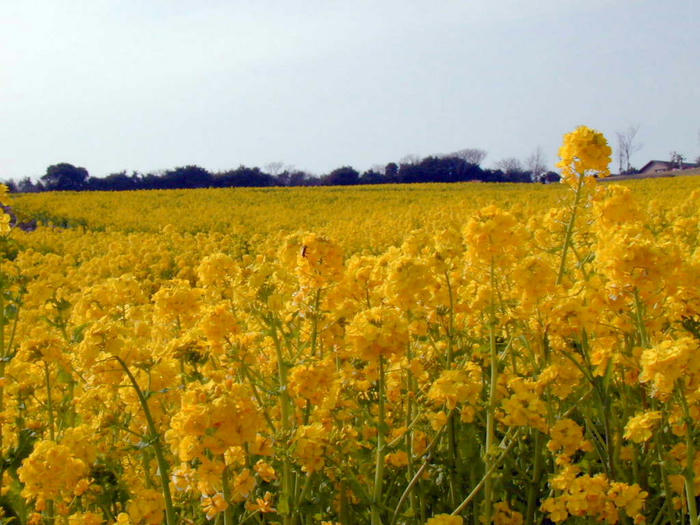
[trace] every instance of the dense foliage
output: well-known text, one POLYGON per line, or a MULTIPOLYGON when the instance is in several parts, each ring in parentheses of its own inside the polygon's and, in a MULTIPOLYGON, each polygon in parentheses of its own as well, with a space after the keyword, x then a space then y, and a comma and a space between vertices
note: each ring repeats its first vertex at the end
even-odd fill
POLYGON ((198 166, 184 166, 158 173, 143 174, 135 172, 129 175, 125 172, 111 174, 105 177, 90 177, 86 169, 65 163, 49 166, 46 173, 36 182, 26 178, 18 182, 7 182, 11 189, 16 192, 67 191, 117 191, 151 189, 215 188, 234 187, 315 186, 322 185, 331 186, 406 183, 485 181, 483 182, 555 182, 559 177, 554 173, 534 172, 521 168, 510 170, 497 170, 482 169, 472 156, 454 155, 432 156, 399 164, 389 163, 383 170, 371 169, 361 174, 350 166, 340 167, 320 177, 291 168, 285 168, 279 173, 270 173, 258 168, 241 167, 223 172, 212 173, 198 166))

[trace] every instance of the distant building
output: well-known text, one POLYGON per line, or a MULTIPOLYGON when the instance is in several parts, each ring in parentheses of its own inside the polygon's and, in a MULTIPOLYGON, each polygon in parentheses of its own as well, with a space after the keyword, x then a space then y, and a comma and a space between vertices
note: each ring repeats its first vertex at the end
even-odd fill
POLYGON ((677 170, 682 169, 682 170, 687 169, 696 168, 700 166, 698 164, 682 162, 680 166, 675 162, 655 160, 651 160, 641 168, 638 172, 640 175, 677 170))

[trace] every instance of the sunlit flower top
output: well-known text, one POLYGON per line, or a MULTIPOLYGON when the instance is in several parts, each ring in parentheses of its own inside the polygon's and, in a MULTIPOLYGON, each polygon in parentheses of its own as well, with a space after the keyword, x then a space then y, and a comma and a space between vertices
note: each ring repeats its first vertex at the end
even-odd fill
POLYGON ((604 135, 596 130, 584 126, 580 126, 564 136, 563 144, 559 150, 559 156, 561 160, 556 166, 562 170, 562 181, 570 185, 578 184, 579 177, 591 177, 595 175, 599 177, 605 177, 610 175, 608 167, 611 161, 611 150, 604 135))

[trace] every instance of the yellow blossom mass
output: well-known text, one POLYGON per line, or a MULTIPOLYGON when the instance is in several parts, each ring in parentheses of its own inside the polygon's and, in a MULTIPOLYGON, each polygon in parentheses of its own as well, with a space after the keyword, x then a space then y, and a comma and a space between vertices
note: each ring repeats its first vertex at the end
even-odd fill
POLYGON ((0 217, 0 500, 4 523, 117 525, 354 523, 424 525, 571 523, 699 524, 696 496, 700 495, 700 216, 700 177, 679 177, 618 183, 606 180, 611 151, 603 134, 583 126, 566 135, 560 154, 564 185, 456 184, 369 186, 346 188, 280 188, 10 195, 0 186, 0 201, 21 219, 38 219, 36 231, 13 229, 8 215, 0 217))

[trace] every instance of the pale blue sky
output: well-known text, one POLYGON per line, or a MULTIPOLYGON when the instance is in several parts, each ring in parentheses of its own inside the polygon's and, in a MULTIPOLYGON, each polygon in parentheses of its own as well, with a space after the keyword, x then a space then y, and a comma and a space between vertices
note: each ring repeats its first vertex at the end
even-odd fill
POLYGON ((0 179, 42 175, 48 165, 64 161, 83 166, 97 177, 121 170, 149 171, 196 163, 212 171, 279 161, 319 174, 349 163, 360 171, 412 154, 423 156, 477 146, 487 151, 486 167, 505 157, 524 158, 540 145, 551 168, 563 135, 581 123, 602 130, 615 148, 615 132, 637 123, 643 148, 631 158, 637 168, 651 158, 666 159, 675 149, 691 160, 700 155, 700 0, 431 0, 249 0, 212 1, 156 0, 0 0, 0 179))

